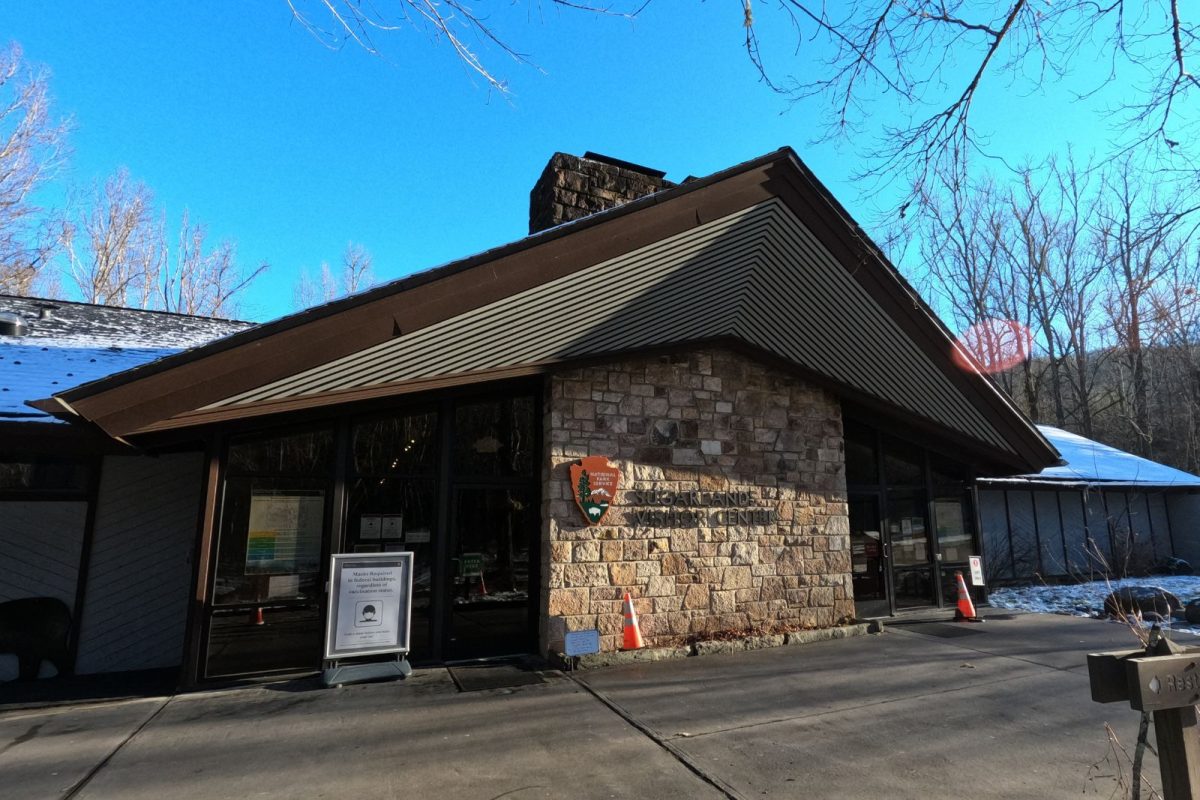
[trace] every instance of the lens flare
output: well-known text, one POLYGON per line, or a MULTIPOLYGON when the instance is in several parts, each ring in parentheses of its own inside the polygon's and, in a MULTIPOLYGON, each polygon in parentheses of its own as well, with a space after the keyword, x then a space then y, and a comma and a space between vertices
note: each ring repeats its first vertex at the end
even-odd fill
POLYGON ((971 326, 957 340, 958 347, 953 354, 955 362, 961 369, 992 374, 1008 370, 1029 358, 1032 352, 1033 336, 1029 328, 1016 321, 1003 319, 988 319, 971 326))

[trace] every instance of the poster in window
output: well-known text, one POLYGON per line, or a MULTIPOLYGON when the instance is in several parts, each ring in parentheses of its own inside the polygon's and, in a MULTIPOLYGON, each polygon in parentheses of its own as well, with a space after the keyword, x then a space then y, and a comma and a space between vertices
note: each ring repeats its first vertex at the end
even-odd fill
POLYGON ((318 572, 323 538, 324 514, 324 493, 319 491, 302 493, 258 493, 251 496, 247 542, 245 575, 295 574, 318 572))

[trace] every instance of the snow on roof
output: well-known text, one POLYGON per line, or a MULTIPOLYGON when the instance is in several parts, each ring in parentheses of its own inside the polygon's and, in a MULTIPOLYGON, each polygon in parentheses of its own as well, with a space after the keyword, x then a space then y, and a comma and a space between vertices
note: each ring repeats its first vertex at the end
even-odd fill
POLYGON ((1143 486, 1200 487, 1200 477, 1117 449, 1079 435, 1052 426, 1038 425, 1039 430, 1059 452, 1066 464, 1047 468, 1040 472, 1003 478, 987 478, 986 483, 1026 483, 1030 482, 1075 483, 1098 483, 1143 486))
POLYGON ((143 365, 182 350, 192 348, 250 327, 251 323, 162 312, 43 299, 0 295, 0 311, 17 313, 25 320, 26 332, 19 336, 0 335, 0 421, 52 422, 56 419, 27 405, 26 401, 42 399, 76 386, 143 365))

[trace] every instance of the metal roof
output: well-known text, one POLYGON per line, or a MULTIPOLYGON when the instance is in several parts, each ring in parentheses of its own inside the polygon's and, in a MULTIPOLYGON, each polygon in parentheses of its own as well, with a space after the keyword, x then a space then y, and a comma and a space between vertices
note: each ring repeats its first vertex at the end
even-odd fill
POLYGON ((774 199, 455 317, 203 407, 210 410, 528 364, 550 364, 579 358, 702 340, 733 337, 885 402, 1011 453, 1007 440, 851 276, 782 201, 774 199))
POLYGON ((981 482, 1011 486, 1034 483, 1062 485, 1073 484, 1200 489, 1200 477, 1121 450, 1077 434, 1047 425, 1037 425, 1038 429, 1062 455, 1064 463, 1038 472, 1002 478, 981 479, 981 482))

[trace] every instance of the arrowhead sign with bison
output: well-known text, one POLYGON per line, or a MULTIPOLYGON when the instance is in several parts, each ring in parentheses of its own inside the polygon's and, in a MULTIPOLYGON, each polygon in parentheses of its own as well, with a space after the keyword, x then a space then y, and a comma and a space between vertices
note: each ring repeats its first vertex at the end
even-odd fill
POLYGON ((616 496, 620 474, 618 468, 609 464, 607 457, 601 456, 590 456, 582 459, 569 467, 575 501, 590 525, 599 525, 604 518, 616 496))

